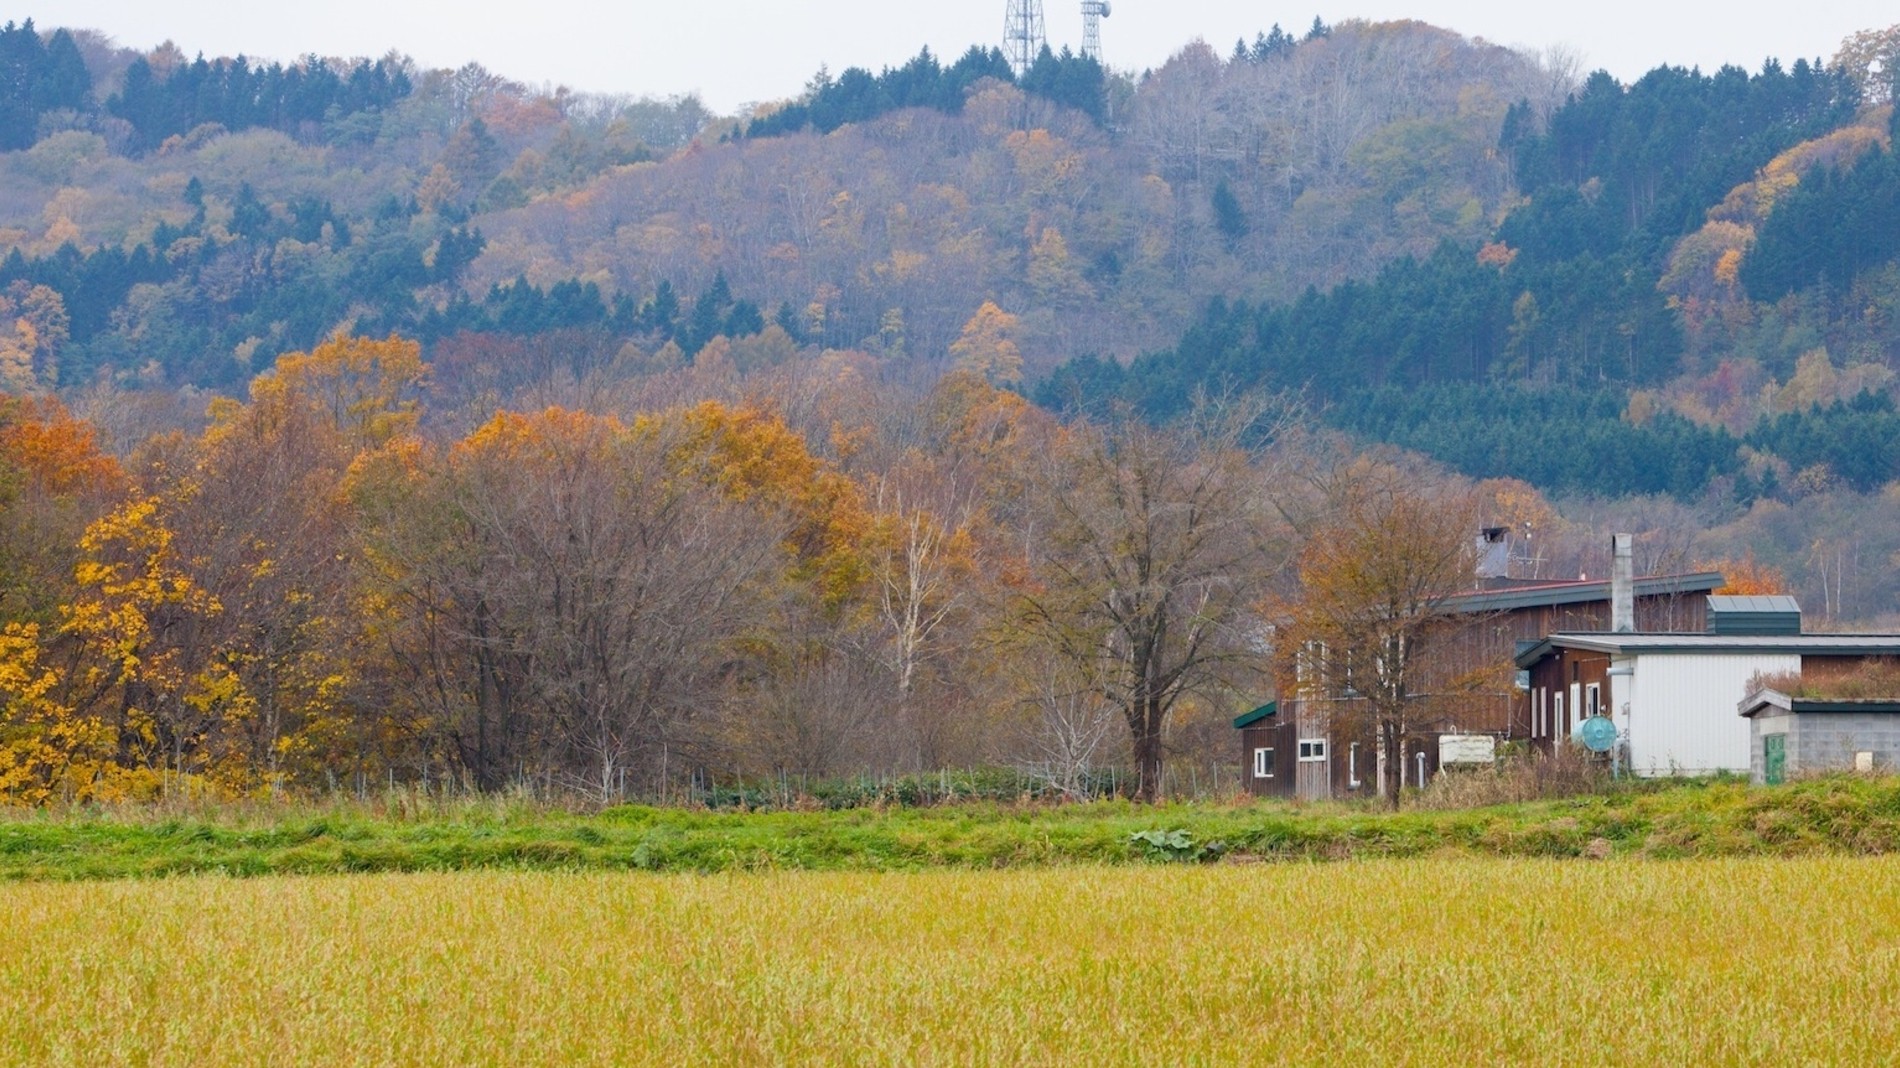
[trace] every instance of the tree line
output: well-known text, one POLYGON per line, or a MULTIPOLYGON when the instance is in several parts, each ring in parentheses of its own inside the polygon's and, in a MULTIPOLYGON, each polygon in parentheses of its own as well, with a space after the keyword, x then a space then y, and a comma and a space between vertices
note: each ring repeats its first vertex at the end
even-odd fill
POLYGON ((28 147, 38 139, 40 118, 51 111, 84 109, 90 102, 92 77, 71 34, 63 28, 43 38, 29 18, 20 24, 9 21, 0 30, 0 151, 12 151, 28 147))
POLYGON ((167 71, 157 70, 141 56, 126 69, 120 90, 105 102, 105 111, 130 123, 134 150, 150 150, 201 125, 215 123, 230 131, 262 127, 296 135, 359 112, 386 109, 408 96, 412 88, 407 72, 382 60, 336 63, 314 56, 295 64, 252 65, 246 58, 206 60, 202 55, 167 71))
MULTIPOLYGON (((92 426, 47 398, 0 402, 0 799, 17 803, 138 800, 185 788, 233 796, 324 791, 392 780, 498 790, 529 785, 602 802, 677 792, 685 783, 1004 766, 1078 796, 1116 766, 1142 798, 1158 797, 1170 761, 1230 764, 1229 718, 1282 685, 1293 661, 1274 633, 1341 591, 1304 578, 1356 537, 1366 492, 1425 516, 1466 557, 1479 516, 1542 507, 1522 484, 1475 485, 1394 455, 1358 455, 1288 406, 1251 397, 1207 398, 1166 428, 1128 417, 1059 421, 973 371, 954 371, 923 395, 865 379, 849 367, 790 369, 740 395, 708 400, 710 378, 670 396, 596 390, 591 406, 497 407, 453 425, 431 416, 437 374, 414 340, 341 336, 279 359, 242 400, 217 399, 201 432, 163 432, 108 454, 92 426)), ((1439 581, 1463 588, 1471 570, 1447 565, 1439 581)))
POLYGON ((1104 122, 1107 103, 1107 76, 1099 62, 1064 49, 1055 53, 1045 44, 1032 67, 1019 79, 1000 49, 974 46, 947 68, 926 48, 901 67, 888 68, 875 75, 863 68, 851 67, 835 78, 821 69, 799 99, 746 122, 743 135, 748 138, 781 136, 806 130, 827 134, 848 123, 862 123, 899 109, 927 107, 953 116, 962 112, 967 91, 985 77, 1020 86, 1024 91, 1088 115, 1098 123, 1104 122))
POLYGON ((951 375, 926 397, 868 402, 861 384, 841 378, 801 432, 772 401, 697 401, 610 410, 496 411, 466 431, 427 431, 422 401, 431 374, 415 341, 340 336, 279 360, 242 401, 218 400, 202 434, 155 436, 119 460, 101 451, 92 428, 49 400, 7 399, 0 420, 0 797, 25 802, 143 798, 184 783, 226 793, 326 789, 363 780, 449 781, 488 791, 529 782, 599 799, 644 795, 686 779, 1013 764, 1071 786, 1128 752, 1146 795, 1157 791, 1172 715, 1189 703, 1215 721, 1250 690, 1253 597, 1270 574, 1259 455, 1229 417, 1192 431, 1060 424, 972 374, 951 375))

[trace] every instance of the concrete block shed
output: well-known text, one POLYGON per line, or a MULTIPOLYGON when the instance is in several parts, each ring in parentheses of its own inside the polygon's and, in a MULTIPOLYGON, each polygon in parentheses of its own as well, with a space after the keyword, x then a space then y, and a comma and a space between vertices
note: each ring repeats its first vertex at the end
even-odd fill
POLYGON ((1757 784, 1776 785, 1795 775, 1842 771, 1889 772, 1900 766, 1900 698, 1871 700, 1837 700, 1803 699, 1770 689, 1754 692, 1741 702, 1738 709, 1750 726, 1750 778, 1757 784))

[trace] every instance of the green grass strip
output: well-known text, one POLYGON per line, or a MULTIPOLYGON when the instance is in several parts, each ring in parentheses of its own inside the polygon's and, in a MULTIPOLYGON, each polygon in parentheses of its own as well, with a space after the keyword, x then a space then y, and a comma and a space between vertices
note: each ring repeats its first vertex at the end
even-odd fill
POLYGON ((0 881, 122 879, 212 873, 242 876, 363 872, 440 872, 466 870, 715 872, 791 870, 880 871, 1046 867, 1060 865, 1402 858, 1445 854, 1505 857, 1674 858, 1883 854, 1900 850, 1900 778, 1829 777, 1769 789, 1730 782, 1694 782, 1569 799, 1456 811, 1389 811, 1344 805, 1178 804, 1149 807, 1120 802, 1057 806, 981 803, 910 809, 748 812, 622 807, 585 815, 498 800, 379 806, 344 804, 214 808, 178 814, 150 809, 75 810, 62 812, 0 811, 0 881))

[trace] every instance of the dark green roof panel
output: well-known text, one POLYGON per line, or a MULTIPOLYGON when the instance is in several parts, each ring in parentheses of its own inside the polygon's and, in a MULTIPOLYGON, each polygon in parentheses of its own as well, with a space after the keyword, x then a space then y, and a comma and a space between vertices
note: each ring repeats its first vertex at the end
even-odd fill
POLYGON ((1277 702, 1270 702, 1238 717, 1233 722, 1233 727, 1237 729, 1243 729, 1270 717, 1277 715, 1277 702))
POLYGON ((1802 624, 1801 610, 1794 597, 1754 595, 1750 596, 1709 596, 1708 601, 1709 632, 1718 635, 1747 636, 1784 636, 1801 634, 1802 624))

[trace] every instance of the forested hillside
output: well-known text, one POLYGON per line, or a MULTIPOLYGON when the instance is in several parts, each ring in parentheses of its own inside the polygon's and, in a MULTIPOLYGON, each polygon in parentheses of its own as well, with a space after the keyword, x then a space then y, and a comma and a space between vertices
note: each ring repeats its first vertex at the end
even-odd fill
MULTIPOLYGON (((1627 87, 1599 72, 1543 120, 1529 104, 1513 106, 1497 141, 1516 195, 1508 212, 1482 239, 1448 239, 1428 255, 1398 257, 1371 277, 1277 301, 1212 300, 1179 342, 1128 363, 1083 355, 1038 384, 1037 398, 1062 410, 1101 410, 1122 403, 1162 420, 1182 410, 1198 389, 1297 390, 1342 429, 1430 454, 1475 477, 1519 477, 1558 495, 1609 498, 1662 493, 1697 506, 1707 527, 1735 520, 1738 538, 1759 537, 1791 571, 1859 554, 1865 533, 1821 523, 1806 536, 1769 533, 1766 517, 1786 504, 1824 513, 1829 496, 1877 493, 1900 477, 1900 423, 1892 387, 1900 345, 1892 310, 1900 299, 1900 200, 1895 191, 1888 64, 1900 37, 1892 30, 1852 38, 1832 63, 1767 63, 1758 73, 1661 68, 1627 87)), ((1886 582, 1856 565, 1859 581, 1886 582)))
POLYGON ((553 313, 558 328, 596 327, 651 356, 670 339, 611 311, 680 299, 682 314, 724 274, 727 288, 798 338, 824 348, 869 350, 934 376, 963 327, 986 301, 1015 316, 1029 373, 1083 352, 1126 358, 1171 342, 1209 296, 1279 297, 1365 275, 1393 256, 1488 233, 1510 198, 1508 171, 1492 148, 1513 100, 1550 108, 1565 84, 1533 59, 1415 23, 1314 26, 1302 41, 1275 30, 1226 61, 1201 44, 1136 82, 1066 54, 1048 54, 1016 85, 994 53, 975 49, 947 69, 926 52, 897 70, 820 75, 798 100, 739 120, 715 120, 693 101, 626 101, 533 91, 475 66, 424 72, 398 58, 275 65, 191 59, 175 48, 133 56, 86 32, 50 35, 35 68, 69 88, 28 90, 32 146, 6 155, 0 234, 9 256, 0 278, 57 293, 65 315, 42 314, 32 373, 42 385, 76 386, 101 380, 231 388, 280 353, 312 344, 337 327, 422 335, 465 320, 446 311, 462 297, 479 304, 522 278, 540 292, 565 282, 596 285, 607 314, 553 313))
MULTIPOLYGON (((1844 73, 1797 62, 1789 72, 1771 64, 1753 77, 1732 67, 1710 76, 1662 68, 1627 89, 1598 73, 1539 130, 1526 107, 1514 107, 1502 136, 1522 199, 1486 242, 1446 242, 1429 257, 1399 259, 1369 281, 1348 283, 1283 304, 1213 303, 1176 348, 1121 366, 1085 360, 1044 384, 1042 396, 1051 403, 1120 397, 1161 418, 1181 409, 1194 389, 1210 384, 1302 390, 1331 405, 1340 424, 1457 460, 1475 474, 1510 474, 1564 491, 1701 493, 1713 476, 1734 475, 1741 465, 1735 440, 1669 428, 1673 413, 1621 421, 1629 389, 1669 384, 1692 367, 1683 316, 1689 267, 1677 246, 1697 235, 1711 209, 1778 158, 1853 121, 1860 90, 1844 73), (1666 469, 1605 468, 1589 458, 1628 450, 1667 458, 1666 469), (1487 422, 1512 426, 1510 440, 1483 433, 1487 422), (1657 432, 1668 433, 1676 447, 1655 453, 1657 432)), ((1769 372, 1790 373, 1795 353, 1778 351, 1767 360, 1769 372)))

